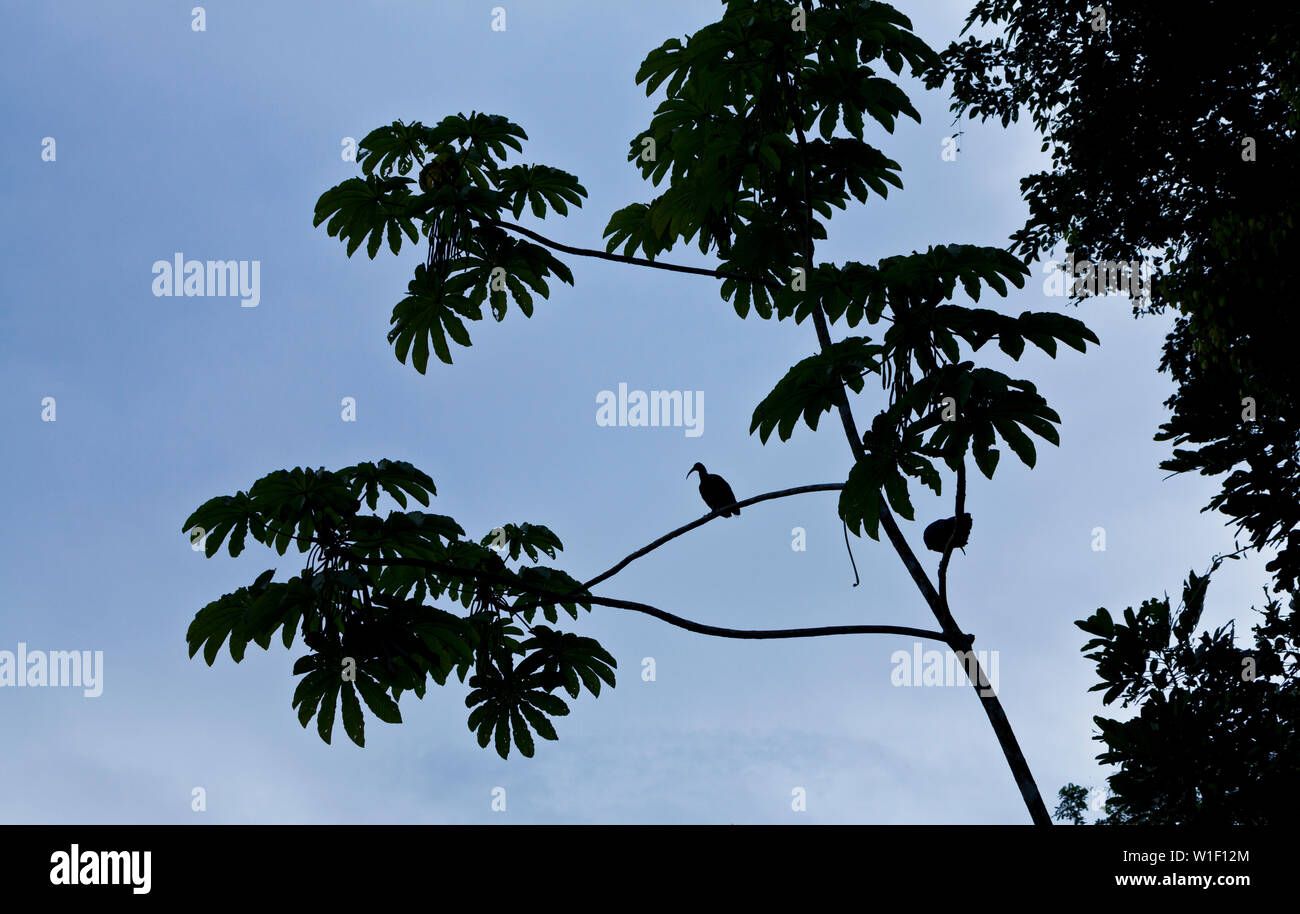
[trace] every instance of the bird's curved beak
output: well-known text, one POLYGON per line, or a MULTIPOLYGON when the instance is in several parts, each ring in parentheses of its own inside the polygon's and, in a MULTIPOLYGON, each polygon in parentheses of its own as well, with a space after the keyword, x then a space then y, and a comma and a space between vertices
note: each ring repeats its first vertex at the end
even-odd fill
POLYGON ((696 471, 696 467, 692 467, 688 472, 685 478, 689 478, 690 474, 696 471))

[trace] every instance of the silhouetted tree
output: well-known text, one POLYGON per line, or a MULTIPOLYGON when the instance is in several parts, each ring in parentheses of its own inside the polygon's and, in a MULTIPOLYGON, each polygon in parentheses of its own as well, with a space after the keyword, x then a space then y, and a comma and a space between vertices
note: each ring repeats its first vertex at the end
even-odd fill
MULTIPOLYGON (((1013 249, 1033 259, 1063 242, 1079 264, 1149 261, 1160 271, 1149 300, 1134 301, 1135 312, 1178 310, 1160 367, 1179 385, 1167 404, 1173 411, 1157 437, 1180 445, 1162 468, 1225 476, 1222 490, 1209 503, 1246 531, 1252 546, 1279 550, 1270 566, 1278 590, 1294 590, 1300 569, 1300 367, 1296 352, 1300 321, 1289 297, 1300 276, 1300 236, 1294 226, 1300 191, 1300 6, 1261 0, 1138 0, 1110 5, 1087 0, 978 0, 966 26, 986 33, 949 46, 930 78, 931 86, 951 77, 957 115, 1013 121, 1026 111, 1053 154, 1051 168, 1021 181, 1031 216, 1013 238, 1013 249)), ((1104 291, 1079 284, 1079 298, 1104 291)))
MULTIPOLYGON (((1141 712, 1128 722, 1097 719, 1107 751, 1098 758, 1121 767, 1110 780, 1109 822, 1282 822, 1295 808, 1297 670, 1294 662, 1296 585, 1300 567, 1300 365, 1295 353, 1300 322, 1290 301, 1300 263, 1295 214, 1300 196, 1300 8, 1254 0, 1136 0, 1111 6, 1088 0, 978 0, 966 25, 978 33, 950 46, 930 76, 930 86, 952 78, 956 114, 1006 123, 1027 112, 1053 155, 1051 167, 1021 181, 1031 216, 1013 238, 1013 250, 1033 258, 1063 243, 1079 263, 1133 262, 1148 256, 1160 272, 1149 300, 1134 300, 1134 314, 1177 310, 1160 366, 1178 385, 1157 438, 1177 445, 1163 469, 1223 476, 1221 491, 1208 503, 1245 531, 1253 549, 1276 548, 1274 590, 1291 593, 1287 608, 1269 599, 1251 651, 1236 648, 1231 625, 1191 641, 1209 578, 1190 575, 1177 623, 1166 600, 1149 600, 1120 626, 1103 611, 1080 625, 1099 639, 1090 642, 1108 704, 1120 695, 1141 712), (1259 669, 1253 679, 1241 667, 1247 658, 1259 669)), ((1107 290, 1080 284, 1075 299, 1107 290)))
POLYGON ((1125 721, 1095 717, 1100 732, 1094 737, 1107 747, 1097 760, 1119 768, 1110 778, 1106 814, 1097 824, 1288 824, 1300 813, 1300 739, 1294 723, 1300 718, 1300 628, 1294 608, 1284 614, 1277 599, 1269 599, 1252 629, 1253 647, 1237 647, 1232 623, 1196 634, 1211 577, 1223 559, 1218 557, 1204 576, 1190 571, 1179 608, 1172 610, 1168 596, 1146 600, 1137 611, 1127 608, 1120 623, 1104 609, 1076 625, 1095 637, 1083 647, 1102 680, 1092 690, 1104 690, 1103 702, 1139 707, 1139 714, 1125 721))
POLYGON ((1075 825, 1085 825, 1084 813, 1086 805, 1088 791, 1084 787, 1071 783, 1061 788, 1058 794, 1059 803, 1052 816, 1059 821, 1067 821, 1075 825))
POLYGON ((688 630, 732 638, 780 638, 886 632, 936 640, 961 653, 1034 822, 1051 822, 1009 723, 948 606, 946 579, 955 536, 944 547, 936 583, 922 567, 894 516, 913 520, 910 480, 942 492, 942 467, 956 479, 954 518, 964 515, 966 457, 991 479, 999 462, 998 437, 1029 467, 1037 457, 1031 433, 1056 445, 1058 417, 1029 381, 1015 379, 967 358, 991 342, 1017 360, 1029 343, 1055 357, 1059 342, 1082 351, 1095 337, 1080 321, 1050 312, 1012 316, 950 302, 961 292, 976 300, 985 286, 1002 295, 1029 275, 1025 263, 1001 249, 953 243, 870 263, 816 263, 815 248, 833 211, 901 186, 899 165, 866 140, 868 119, 891 133, 899 116, 920 117, 898 84, 880 73, 921 72, 938 61, 901 14, 885 3, 831 0, 806 7, 784 0, 729 0, 721 20, 651 51, 636 74, 649 95, 665 90, 649 126, 630 141, 628 160, 664 192, 612 214, 604 252, 561 244, 508 219, 566 213, 588 194, 573 175, 546 165, 505 165, 509 150, 522 151, 523 129, 502 117, 476 113, 448 116, 433 126, 399 121, 371 132, 360 144, 362 174, 322 194, 314 218, 353 252, 428 240, 427 254, 392 315, 389 337, 398 358, 424 373, 431 353, 450 364, 452 343, 471 345, 465 322, 481 321, 485 303, 500 321, 512 301, 527 317, 553 277, 572 284, 572 273, 552 252, 714 277, 738 315, 811 322, 819 351, 791 368, 753 412, 751 432, 788 439, 801 421, 815 430, 823 413, 836 412, 855 458, 846 482, 796 487, 728 504, 658 539, 585 583, 557 569, 505 562, 556 556, 561 541, 545 526, 507 526, 474 542, 453 519, 412 510, 373 515, 381 490, 405 508, 407 495, 427 506, 434 482, 409 464, 379 461, 332 472, 301 469, 271 473, 245 492, 207 502, 184 523, 204 529, 210 556, 229 532, 232 556, 242 550, 245 532, 283 554, 292 543, 309 558, 302 575, 277 584, 270 572, 199 611, 188 633, 190 648, 212 662, 226 637, 237 661, 250 640, 264 647, 279 627, 288 646, 299 627, 312 651, 294 666, 303 678, 293 699, 304 727, 314 714, 327 742, 340 695, 345 731, 362 743, 360 696, 382 720, 400 720, 396 701, 406 689, 422 696, 429 675, 441 686, 452 672, 468 682, 469 723, 481 745, 533 755, 533 734, 556 739, 552 718, 569 713, 559 689, 574 697, 613 682, 614 660, 594 640, 555 628, 559 614, 597 605, 645 612, 688 630), (747 632, 702 625, 648 605, 598 596, 594 587, 658 546, 736 508, 773 498, 826 489, 840 491, 839 515, 854 534, 886 535, 939 623, 938 632, 886 624, 747 632), (716 270, 657 261, 676 244, 691 242, 722 257, 716 270), (852 409, 866 394, 868 375, 879 380, 880 396, 864 434, 852 409), (878 338, 830 335, 835 325, 878 327, 878 338), (465 615, 425 605, 437 599, 460 603, 465 615))

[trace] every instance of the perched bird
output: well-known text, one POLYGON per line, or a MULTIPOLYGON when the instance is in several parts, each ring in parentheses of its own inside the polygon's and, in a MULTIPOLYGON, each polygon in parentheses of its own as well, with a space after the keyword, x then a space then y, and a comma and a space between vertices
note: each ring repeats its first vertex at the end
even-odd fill
MULTIPOLYGON (((708 473, 703 464, 698 462, 688 471, 687 478, 693 472, 698 471, 700 476, 699 489, 702 498, 711 509, 716 510, 723 507, 734 504, 737 500, 730 486, 721 476, 708 473)), ((740 514, 740 508, 735 508, 729 511, 722 512, 720 516, 734 516, 740 514)))
POLYGON ((923 539, 927 548, 936 552, 943 553, 952 535, 952 548, 961 548, 967 545, 972 525, 972 516, 968 513, 962 513, 959 519, 955 517, 938 520, 928 525, 923 534, 923 539))

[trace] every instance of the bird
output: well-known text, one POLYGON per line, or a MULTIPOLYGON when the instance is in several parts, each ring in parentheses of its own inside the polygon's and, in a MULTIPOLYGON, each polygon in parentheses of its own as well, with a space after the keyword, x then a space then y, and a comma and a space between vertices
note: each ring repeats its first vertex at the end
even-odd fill
MULTIPOLYGON (((706 504, 714 510, 734 504, 737 500, 730 486, 721 476, 708 473, 706 469, 702 463, 696 462, 687 473, 687 478, 693 472, 698 471, 700 476, 699 489, 701 495, 706 504)), ((727 511, 723 511, 720 516, 736 516, 741 513, 738 507, 727 511)))
POLYGON ((923 539, 927 548, 936 552, 943 553, 951 536, 953 548, 961 548, 967 545, 972 525, 972 516, 968 513, 960 514, 960 520, 956 517, 947 518, 936 521, 927 526, 923 534, 923 539))

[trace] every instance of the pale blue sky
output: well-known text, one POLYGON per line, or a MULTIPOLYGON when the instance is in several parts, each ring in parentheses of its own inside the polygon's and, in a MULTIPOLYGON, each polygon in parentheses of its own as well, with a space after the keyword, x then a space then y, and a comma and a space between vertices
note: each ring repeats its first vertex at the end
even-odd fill
MULTIPOLYGON (((534 316, 471 326, 475 346, 423 376, 396 361, 386 340, 389 314, 420 255, 354 257, 310 222, 316 197, 357 170, 340 157, 341 141, 398 118, 427 122, 470 109, 508 115, 530 134, 522 157, 576 173, 591 196, 568 220, 522 221, 565 243, 596 247, 611 212, 652 195, 624 154, 655 106, 633 80, 644 53, 717 17, 715 2, 207 3, 207 32, 191 32, 188 4, 4 3, 0 45, 5 270, 0 271, 0 470, 10 487, 0 538, 0 649, 103 650, 104 695, 88 700, 76 689, 0 689, 0 822, 288 823, 387 822, 1021 823, 1028 815, 971 688, 892 688, 889 655, 913 642, 882 635, 755 643, 704 638, 645 617, 600 608, 577 624, 619 658, 619 687, 597 699, 583 697, 532 761, 479 749, 466 727, 462 685, 403 698, 403 726, 368 719, 366 749, 300 728, 290 706, 298 644, 208 666, 187 658, 184 632, 198 607, 274 565, 291 575, 300 567, 257 546, 236 560, 193 553, 179 526, 196 505, 284 466, 336 466, 385 457, 413 461, 437 480, 436 510, 454 515, 475 537, 505 521, 546 523, 566 542, 560 564, 582 580, 703 511, 688 469, 697 460, 729 479, 738 496, 846 477, 850 455, 836 422, 765 446, 747 433, 754 404, 816 343, 810 326, 738 319, 709 280, 568 257, 577 288, 558 285, 534 316), (261 305, 245 310, 233 298, 154 298, 150 265, 179 251, 192 258, 261 261, 261 305), (597 427, 596 394, 627 387, 705 391, 705 430, 597 427), (342 397, 357 398, 358 422, 340 421, 342 397), (494 786, 507 788, 508 812, 489 811, 494 786), (57 398, 57 422, 41 422, 41 398, 57 398), (641 658, 656 658, 658 681, 640 681, 641 658), (190 811, 193 787, 207 790, 208 812, 190 811), (807 813, 790 811, 793 788, 807 789, 807 813), (507 31, 489 30, 495 5, 507 8, 507 31), (45 136, 57 140, 57 162, 40 160, 45 136)), ((1102 710, 1073 620, 1180 588, 1181 577, 1233 542, 1218 517, 1197 513, 1216 486, 1203 478, 1162 478, 1166 446, 1151 441, 1171 385, 1155 372, 1166 319, 1132 320, 1126 301, 1112 297, 1077 312, 1102 337, 1101 349, 1051 360, 1031 349, 1018 365, 989 352, 986 363, 1034 381, 1063 418, 1061 448, 1043 447, 1033 472, 1005 459, 994 481, 971 480, 972 545, 954 560, 950 596, 957 620, 1000 658, 1001 697, 1049 807, 1062 783, 1101 784, 1091 717, 1102 710), (1091 550, 1093 527, 1106 527, 1108 551, 1091 550)), ((764 503, 672 542, 599 588, 711 624, 753 628, 879 622, 932 627, 933 621, 892 550, 868 540, 854 543, 863 585, 855 590, 830 493, 764 503), (807 552, 791 551, 792 527, 807 528, 807 552)), ((939 243, 1001 244, 1025 219, 1017 181, 1044 160, 1030 131, 966 124, 957 162, 941 161, 941 140, 952 132, 946 94, 907 84, 925 119, 873 140, 902 164, 905 190, 835 220, 822 257, 870 261, 939 243)), ((1214 624, 1261 597, 1262 561, 1228 563, 1213 584, 1206 621, 1214 624)), ((956 36, 969 0, 899 3, 933 47, 956 36)), ((1012 311, 1059 308, 1038 275, 995 307, 1012 311)), ((919 492, 911 540, 949 505, 919 492)), ((692 247, 669 259, 707 264, 692 247)))

